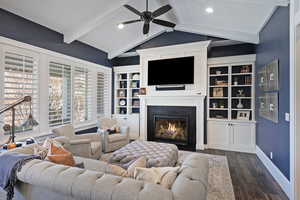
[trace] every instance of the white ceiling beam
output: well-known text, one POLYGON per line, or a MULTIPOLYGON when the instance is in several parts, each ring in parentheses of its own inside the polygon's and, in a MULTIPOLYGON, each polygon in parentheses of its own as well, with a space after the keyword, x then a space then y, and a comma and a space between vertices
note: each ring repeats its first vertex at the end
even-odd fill
POLYGON ((184 24, 180 24, 175 27, 175 30, 193 33, 222 38, 239 41, 256 44, 260 43, 259 42, 259 34, 244 32, 237 31, 233 30, 222 29, 208 26, 204 25, 184 24))
POLYGON ((146 37, 142 40, 138 40, 132 43, 131 43, 125 47, 116 51, 108 52, 108 58, 111 59, 112 59, 130 50, 131 49, 132 49, 148 41, 164 33, 168 30, 166 29, 164 29, 155 33, 152 33, 152 34, 146 37))
POLYGON ((77 28, 72 30, 69 30, 63 33, 64 37, 64 42, 66 43, 70 43, 76 40, 90 32, 96 28, 100 25, 105 22, 105 18, 111 14, 115 11, 121 8, 123 5, 128 3, 129 2, 131 1, 127 0, 121 0, 118 4, 114 6, 110 9, 103 13, 95 17, 91 20, 87 21, 77 28))
POLYGON ((225 1, 229 1, 242 4, 249 4, 262 5, 279 6, 288 6, 290 1, 288 0, 227 0, 225 1))

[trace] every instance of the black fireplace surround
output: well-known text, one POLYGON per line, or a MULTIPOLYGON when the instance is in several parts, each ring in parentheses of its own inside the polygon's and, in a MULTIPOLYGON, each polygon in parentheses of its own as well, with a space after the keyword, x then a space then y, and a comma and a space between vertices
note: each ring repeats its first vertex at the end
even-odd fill
POLYGON ((153 141, 162 142, 175 144, 179 149, 183 150, 196 151, 196 107, 171 106, 147 106, 147 141, 153 141), (172 136, 171 132, 169 138, 168 135, 170 127, 172 131, 172 127, 176 127, 180 126, 180 136, 172 136), (166 130, 167 134, 159 134, 157 129, 161 129, 166 130), (161 122, 164 120, 166 120, 165 124, 161 122), (169 129, 168 128, 168 123, 169 125, 169 129))

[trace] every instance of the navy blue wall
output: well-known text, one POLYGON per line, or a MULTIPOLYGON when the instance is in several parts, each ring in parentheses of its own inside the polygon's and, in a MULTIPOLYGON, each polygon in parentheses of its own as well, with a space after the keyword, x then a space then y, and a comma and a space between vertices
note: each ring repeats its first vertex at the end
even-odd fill
POLYGON ((12 39, 29 44, 46 49, 57 52, 74 57, 91 62, 98 64, 107 66, 111 66, 109 61, 107 58, 107 53, 105 52, 78 41, 75 41, 70 44, 63 43, 63 35, 59 33, 21 17, 0 8, 0 36, 6 37, 12 39))
MULTIPOLYGON (((135 51, 141 49, 152 48, 172 45, 188 43, 195 42, 211 40, 213 41, 220 40, 224 39, 219 38, 190 33, 183 32, 179 31, 175 31, 173 32, 167 32, 144 43, 135 48, 131 49, 130 52, 135 51)), ((228 46, 220 47, 212 47, 208 53, 209 58, 215 57, 232 56, 239 55, 254 54, 255 52, 256 45, 252 44, 241 44, 237 45, 228 46)), ((133 57, 129 57, 115 58, 111 60, 113 66, 135 65, 139 64, 139 56, 135 56, 133 57)))
MULTIPOLYGON (((285 113, 289 113, 289 104, 290 106, 289 97, 289 45, 289 8, 278 8, 268 23, 260 33, 260 39, 261 41, 256 50, 257 54, 256 73, 265 65, 270 63, 275 59, 279 59, 279 81, 280 85, 279 98, 279 123, 277 124, 260 117, 256 111, 256 115, 257 123, 257 145, 263 150, 265 154, 269 156, 271 151, 273 154, 273 162, 288 179, 290 176, 289 171, 290 167, 289 163, 290 159, 289 142, 289 123, 285 121, 285 113)), ((256 96, 259 97, 262 92, 259 88, 256 88, 256 96)), ((256 107, 259 108, 258 101, 256 107)))

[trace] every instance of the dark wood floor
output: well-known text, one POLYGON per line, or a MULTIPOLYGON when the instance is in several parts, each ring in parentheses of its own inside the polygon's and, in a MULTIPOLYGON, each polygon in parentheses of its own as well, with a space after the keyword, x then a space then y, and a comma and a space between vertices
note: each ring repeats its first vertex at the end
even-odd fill
POLYGON ((227 157, 228 162, 233 185, 235 194, 236 200, 288 200, 288 198, 277 183, 270 174, 262 163, 255 154, 250 154, 234 152, 215 150, 207 150, 199 152, 204 153, 218 155, 222 155, 227 157))

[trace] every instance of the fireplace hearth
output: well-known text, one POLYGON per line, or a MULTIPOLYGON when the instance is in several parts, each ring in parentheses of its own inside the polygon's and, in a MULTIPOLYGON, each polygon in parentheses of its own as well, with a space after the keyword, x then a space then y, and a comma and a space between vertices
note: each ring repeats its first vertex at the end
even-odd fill
POLYGON ((179 149, 186 150, 195 151, 196 147, 196 107, 169 106, 148 106, 148 111, 147 124, 148 130, 147 137, 149 141, 153 141, 171 143, 177 145, 179 149))

